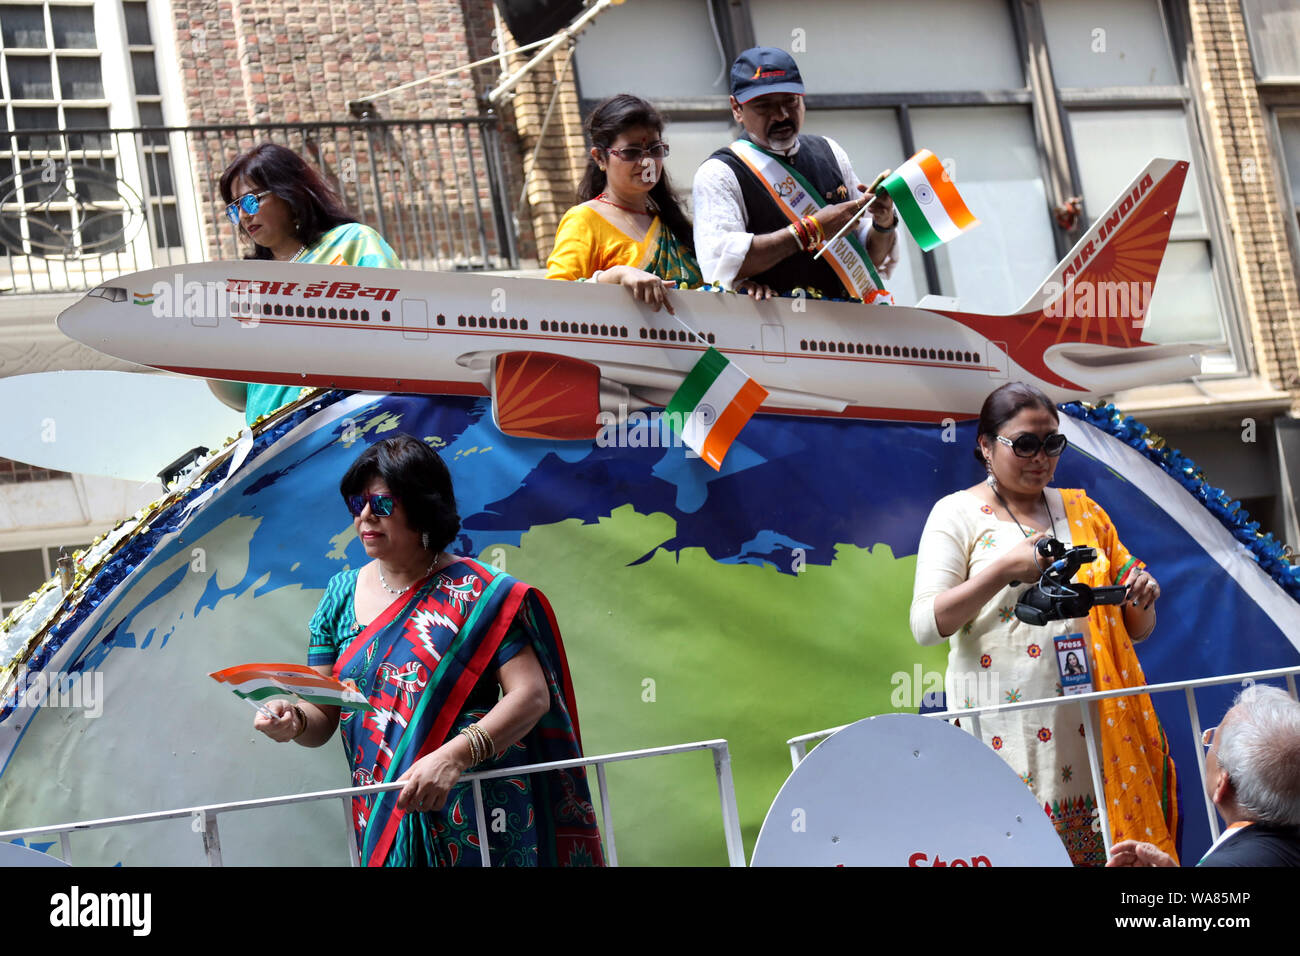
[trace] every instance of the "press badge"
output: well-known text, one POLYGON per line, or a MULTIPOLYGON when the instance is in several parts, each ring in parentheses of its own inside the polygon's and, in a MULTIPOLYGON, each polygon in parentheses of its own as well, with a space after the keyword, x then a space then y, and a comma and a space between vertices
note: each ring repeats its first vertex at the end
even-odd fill
POLYGON ((1054 644, 1063 695, 1073 695, 1089 693, 1094 690, 1086 639, 1083 633, 1074 633, 1054 638, 1054 644))

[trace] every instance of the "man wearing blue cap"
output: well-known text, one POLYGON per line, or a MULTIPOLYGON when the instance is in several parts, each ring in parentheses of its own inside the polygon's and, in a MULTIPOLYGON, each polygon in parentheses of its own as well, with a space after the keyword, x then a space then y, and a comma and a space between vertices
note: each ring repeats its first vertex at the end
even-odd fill
POLYGON ((698 169, 693 186, 696 252, 706 281, 729 287, 745 277, 784 293, 800 287, 832 298, 854 297, 872 302, 882 291, 878 269, 887 274, 894 261, 896 213, 887 195, 872 196, 857 178, 843 149, 829 138, 800 134, 804 116, 804 85, 793 57, 778 48, 759 47, 743 51, 731 68, 731 109, 743 132, 736 142, 713 153, 698 169), (858 223, 814 261, 813 256, 865 205, 867 210, 858 223))

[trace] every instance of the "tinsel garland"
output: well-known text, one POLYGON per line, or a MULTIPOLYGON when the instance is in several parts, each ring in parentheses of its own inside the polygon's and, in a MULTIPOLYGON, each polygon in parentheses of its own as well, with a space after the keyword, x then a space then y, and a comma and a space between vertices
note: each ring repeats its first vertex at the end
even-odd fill
POLYGON ((1167 446, 1165 441, 1131 416, 1126 416, 1112 404, 1090 405, 1078 401, 1059 406, 1062 411, 1111 435, 1139 452, 1176 480, 1229 530, 1267 573, 1293 598, 1300 601, 1300 565, 1291 564, 1291 549, 1275 539, 1271 533, 1264 533, 1244 508, 1221 489, 1210 484, 1196 464, 1178 451, 1167 446))
MULTIPOLYGON (((47 627, 24 664, 28 674, 43 671, 51 658, 82 623, 146 557, 152 553, 161 538, 179 530, 188 520, 186 513, 188 504, 224 478, 233 455, 229 454, 182 495, 170 494, 143 516, 139 526, 118 549, 107 556, 97 569, 88 569, 80 593, 70 594, 71 606, 56 612, 57 622, 47 627)), ((252 462, 267 448, 307 418, 351 393, 340 391, 328 391, 303 397, 299 406, 256 432, 247 462, 252 462)), ((8 718, 16 704, 13 693, 8 693, 0 704, 0 723, 8 718)))

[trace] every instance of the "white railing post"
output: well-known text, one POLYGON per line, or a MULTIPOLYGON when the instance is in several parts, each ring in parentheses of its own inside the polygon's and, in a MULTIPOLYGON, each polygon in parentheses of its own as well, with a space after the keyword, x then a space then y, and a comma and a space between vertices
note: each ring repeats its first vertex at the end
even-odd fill
POLYGON ((802 741, 798 741, 790 744, 789 748, 791 754, 792 766, 796 769, 806 755, 806 743, 802 741))
POLYGON ((348 796, 340 797, 343 808, 346 840, 349 849, 350 865, 357 868, 361 865, 360 854, 355 836, 355 830, 352 819, 352 798, 348 796))
POLYGON ((1197 779, 1203 782, 1199 788, 1204 799, 1212 836, 1216 841, 1220 834, 1217 816, 1213 802, 1204 784, 1206 768, 1205 758, 1206 754, 1202 739, 1203 732, 1200 724, 1199 713, 1192 688, 1188 686, 1185 690, 1186 701, 1194 739, 1194 749, 1196 754, 1199 774, 1197 779))
POLYGON ((740 829, 728 745, 724 739, 712 749, 718 785, 729 864, 734 867, 744 867, 746 863, 744 855, 743 838, 740 829))
POLYGON ((477 830, 480 841, 480 852, 482 867, 491 867, 490 857, 488 825, 487 823, 480 779, 476 776, 472 780, 472 785, 477 822, 477 830))
POLYGON ((603 822, 605 830, 605 837, 606 861, 607 865, 614 867, 618 866, 611 806, 609 800, 605 768, 604 763, 597 763, 596 767, 603 822))
POLYGON ((1112 844, 1109 825, 1109 812, 1103 782, 1103 762, 1101 754, 1097 720, 1098 714, 1095 702, 1089 701, 1080 704, 1082 719, 1085 732, 1085 745, 1087 750, 1094 793, 1097 799, 1098 821, 1107 858, 1112 844))
POLYGON ((205 854, 209 866, 218 867, 223 866, 217 822, 217 814, 210 809, 204 808, 194 811, 191 827, 197 832, 201 833, 205 854))
POLYGON ((68 831, 63 831, 59 833, 60 843, 63 861, 69 865, 72 865, 72 856, 68 831))

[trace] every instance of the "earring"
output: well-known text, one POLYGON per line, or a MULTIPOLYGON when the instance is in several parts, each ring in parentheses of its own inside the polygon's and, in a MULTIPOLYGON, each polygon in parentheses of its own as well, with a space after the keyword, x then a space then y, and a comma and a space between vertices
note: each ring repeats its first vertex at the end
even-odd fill
POLYGON ((429 534, 426 532, 422 534, 422 547, 427 550, 429 547, 429 534))
POLYGON ((986 470, 987 474, 985 479, 990 488, 996 491, 997 487, 997 480, 992 470, 990 460, 985 457, 986 470))

